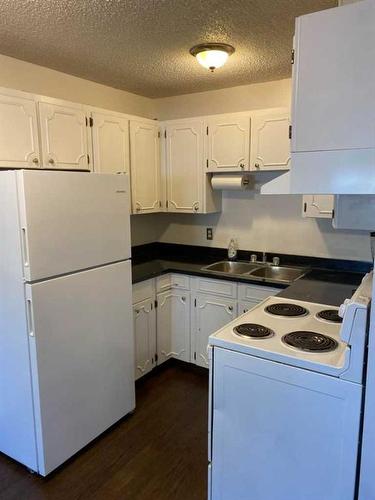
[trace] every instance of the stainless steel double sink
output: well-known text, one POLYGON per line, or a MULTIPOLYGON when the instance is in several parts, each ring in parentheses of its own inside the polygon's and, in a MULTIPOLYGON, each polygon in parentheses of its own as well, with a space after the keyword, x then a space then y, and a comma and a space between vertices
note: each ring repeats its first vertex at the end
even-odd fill
POLYGON ((230 260, 217 262, 202 268, 205 272, 210 272, 214 274, 218 274, 230 276, 238 276, 261 281, 266 281, 278 283, 291 283, 305 275, 309 269, 307 268, 283 266, 260 262, 228 261, 230 260))

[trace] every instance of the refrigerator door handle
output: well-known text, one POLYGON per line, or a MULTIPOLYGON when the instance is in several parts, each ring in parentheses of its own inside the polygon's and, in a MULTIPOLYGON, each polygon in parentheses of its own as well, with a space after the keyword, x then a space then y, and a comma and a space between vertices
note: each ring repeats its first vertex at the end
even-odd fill
POLYGON ((31 297, 26 299, 27 307, 27 322, 28 334, 31 338, 35 336, 34 325, 33 310, 31 297))
POLYGON ((24 266, 27 267, 29 266, 29 255, 28 251, 27 238, 26 229, 27 228, 23 227, 21 229, 21 235, 22 251, 24 266))

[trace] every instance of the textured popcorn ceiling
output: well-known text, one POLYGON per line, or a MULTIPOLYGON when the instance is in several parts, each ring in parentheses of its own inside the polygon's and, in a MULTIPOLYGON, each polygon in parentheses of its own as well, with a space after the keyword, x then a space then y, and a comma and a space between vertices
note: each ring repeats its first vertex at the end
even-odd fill
POLYGON ((295 17, 303 14, 336 6, 337 0, 0 0, 0 53, 149 97, 161 97, 222 88, 290 77, 290 55, 295 17), (235 46, 236 52, 224 67, 212 74, 200 66, 188 52, 191 46, 205 41, 230 43, 235 46))

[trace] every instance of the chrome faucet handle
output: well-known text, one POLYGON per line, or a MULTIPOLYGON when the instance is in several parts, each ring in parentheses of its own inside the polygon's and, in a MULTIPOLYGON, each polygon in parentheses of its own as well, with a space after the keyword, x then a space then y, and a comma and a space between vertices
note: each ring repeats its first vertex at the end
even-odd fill
POLYGON ((272 261, 272 265, 277 266, 281 265, 280 264, 280 258, 276 256, 274 257, 273 257, 272 261))
POLYGON ((251 254, 250 258, 250 262, 254 263, 257 262, 257 255, 255 254, 251 254))

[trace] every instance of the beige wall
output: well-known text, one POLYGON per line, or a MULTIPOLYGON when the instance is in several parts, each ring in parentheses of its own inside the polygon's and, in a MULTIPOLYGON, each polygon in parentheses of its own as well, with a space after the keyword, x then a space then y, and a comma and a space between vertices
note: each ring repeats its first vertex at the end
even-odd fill
POLYGON ((291 98, 291 79, 285 79, 277 81, 241 86, 219 90, 158 99, 156 101, 158 119, 163 120, 195 116, 213 114, 251 110, 283 106, 289 107, 291 98))
POLYGON ((145 117, 154 118, 156 111, 156 104, 154 100, 76 77, 60 72, 12 58, 0 54, 0 86, 21 90, 29 92, 72 101, 145 117))

